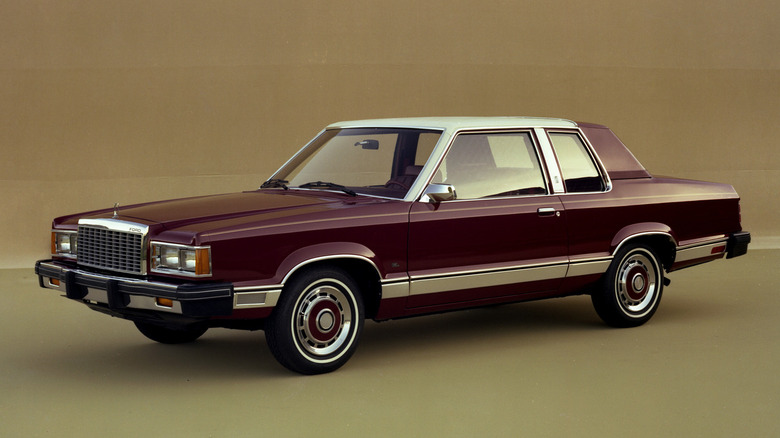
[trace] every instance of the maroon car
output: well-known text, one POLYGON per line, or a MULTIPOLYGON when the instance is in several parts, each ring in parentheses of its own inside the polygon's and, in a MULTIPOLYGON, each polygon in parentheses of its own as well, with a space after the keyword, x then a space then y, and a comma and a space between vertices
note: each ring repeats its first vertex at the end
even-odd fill
POLYGON ((751 236, 741 228, 739 197, 729 185, 651 176, 610 130, 603 126, 557 119, 511 118, 418 118, 355 121, 331 124, 256 190, 111 208, 56 218, 52 224, 51 258, 35 265, 42 287, 58 290, 97 311, 132 321, 147 338, 164 343, 193 342, 212 326, 264 331, 271 351, 283 366, 303 374, 327 373, 343 365, 355 351, 365 318, 384 320, 480 306, 589 293, 598 315, 610 326, 629 327, 647 323, 658 307, 664 286, 669 284, 664 273, 725 257, 744 255, 751 236))

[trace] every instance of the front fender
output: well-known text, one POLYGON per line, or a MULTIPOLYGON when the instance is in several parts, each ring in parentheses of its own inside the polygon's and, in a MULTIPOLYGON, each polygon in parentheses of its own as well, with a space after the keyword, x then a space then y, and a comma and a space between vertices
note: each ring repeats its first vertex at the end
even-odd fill
POLYGON ((312 263, 328 260, 345 259, 356 259, 364 261, 371 265, 376 272, 379 278, 385 278, 385 273, 380 270, 381 263, 377 260, 376 254, 368 248, 363 245, 352 242, 330 242, 313 245, 298 249, 287 256, 279 266, 276 273, 275 278, 280 279, 280 284, 285 284, 290 277, 298 270, 312 263))

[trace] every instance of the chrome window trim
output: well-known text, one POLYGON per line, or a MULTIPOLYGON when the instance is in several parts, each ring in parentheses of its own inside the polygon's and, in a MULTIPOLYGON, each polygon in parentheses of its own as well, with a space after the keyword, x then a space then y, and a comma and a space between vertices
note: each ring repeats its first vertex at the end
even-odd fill
MULTIPOLYGON (((437 118, 378 119, 371 120, 336 122, 321 130, 271 175, 268 179, 277 178, 278 174, 323 134, 329 130, 380 128, 415 129, 441 132, 440 138, 415 182, 403 198, 389 198, 373 195, 360 195, 386 199, 413 202, 419 201, 424 191, 454 139, 459 133, 485 131, 489 132, 502 131, 532 131, 537 134, 535 145, 539 154, 545 138, 541 133, 548 129, 555 130, 575 130, 588 142, 575 122, 567 119, 557 118, 523 117, 445 117, 437 118), (486 125, 474 126, 483 121, 486 125), (503 121, 512 122, 503 125, 503 121)), ((564 193, 548 186, 548 195, 564 193)), ((557 164, 557 160, 549 161, 546 153, 544 157, 546 163, 552 162, 557 164)), ((542 166, 543 172, 548 172, 547 166, 542 166)), ((538 195, 522 195, 526 196, 540 196, 538 195)), ((559 183, 563 184, 559 176, 559 183)))
POLYGON ((587 150, 588 150, 595 162, 598 170, 600 172, 605 185, 605 189, 600 192, 592 192, 595 193, 606 193, 611 191, 613 186, 611 179, 600 157, 596 152, 589 139, 580 128, 575 129, 582 140, 583 140, 587 150))
POLYGON ((410 188, 404 200, 406 202, 415 202, 422 198, 424 191, 431 182, 432 178, 435 174, 459 131, 456 131, 451 134, 444 130, 420 173, 415 181, 410 188))
POLYGON ((556 166, 560 173, 560 165, 557 159, 549 134, 576 134, 582 141, 585 148, 593 161, 598 172, 604 184, 605 190, 584 192, 569 192, 565 190, 564 180, 561 172, 561 182, 564 191, 560 195, 581 195, 607 193, 611 191, 613 187, 611 179, 600 158, 591 145, 588 138, 584 134, 581 129, 551 128, 542 128, 545 133, 545 137, 550 143, 551 149, 555 160, 556 166))
MULTIPOLYGON (((533 146, 542 175, 547 193, 543 194, 528 194, 512 196, 490 197, 459 199, 455 199, 448 202, 501 199, 529 198, 554 195, 553 191, 548 182, 548 170, 542 160, 543 152, 540 148, 540 143, 534 134, 537 128, 525 127, 488 127, 456 129, 446 138, 446 144, 442 142, 447 133, 443 132, 429 159, 426 163, 417 179, 408 192, 403 201, 410 202, 421 201, 424 191, 431 183, 433 177, 451 148, 456 138, 462 134, 528 134, 533 146), (435 156, 435 164, 430 160, 435 156)), ((457 185, 454 185, 455 190, 457 193, 457 185)))
POLYGON ((533 128, 544 155, 545 167, 547 167, 550 174, 550 179, 553 185, 553 194, 560 194, 565 193, 565 188, 563 183, 563 179, 558 162, 556 154, 554 152, 551 141, 547 135, 545 128, 533 128))

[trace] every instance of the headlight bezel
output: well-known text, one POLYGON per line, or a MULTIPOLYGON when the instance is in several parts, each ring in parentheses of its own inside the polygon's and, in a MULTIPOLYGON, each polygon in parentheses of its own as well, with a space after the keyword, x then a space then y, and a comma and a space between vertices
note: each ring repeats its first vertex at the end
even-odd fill
POLYGON ((150 241, 150 272, 162 274, 173 275, 195 278, 211 277, 212 273, 211 250, 211 246, 197 246, 177 244, 157 241, 150 241))
POLYGON ((72 259, 76 259, 77 255, 78 241, 78 232, 74 230, 70 230, 52 229, 51 234, 51 256, 62 257, 72 259))

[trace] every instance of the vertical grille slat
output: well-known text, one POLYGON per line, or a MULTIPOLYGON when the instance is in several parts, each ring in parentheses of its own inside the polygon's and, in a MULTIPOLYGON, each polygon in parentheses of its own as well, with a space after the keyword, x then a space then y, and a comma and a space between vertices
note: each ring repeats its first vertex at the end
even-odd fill
POLYGON ((129 273, 144 274, 143 257, 143 244, 144 238, 141 234, 124 231, 106 229, 102 227, 87 225, 79 225, 77 255, 79 264, 92 267, 114 271, 129 273))

